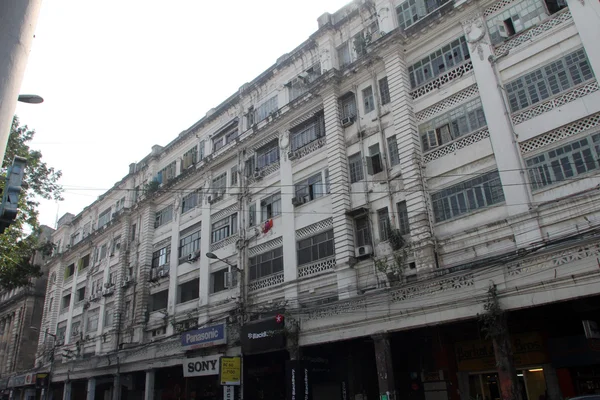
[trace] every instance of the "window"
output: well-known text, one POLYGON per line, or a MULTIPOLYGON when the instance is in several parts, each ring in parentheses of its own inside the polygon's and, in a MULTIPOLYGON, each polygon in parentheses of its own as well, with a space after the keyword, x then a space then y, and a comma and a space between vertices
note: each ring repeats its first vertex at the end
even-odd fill
POLYGON ((182 167, 181 165, 182 170, 186 170, 187 169, 195 164, 196 164, 198 157, 198 150, 197 146, 195 146, 183 154, 182 163, 182 167))
POLYGON ((367 171, 369 175, 373 175, 383 171, 383 165, 381 156, 380 151, 379 145, 378 143, 369 147, 369 157, 366 158, 367 164, 367 171))
POLYGON ((211 292, 212 294, 220 292, 229 289, 226 284, 230 283, 234 287, 237 283, 235 279, 236 273, 232 271, 232 282, 227 282, 227 275, 229 271, 228 267, 215 272, 211 273, 211 292))
POLYGON ((580 49, 562 58, 533 71, 506 84, 506 90, 511 111, 514 112, 538 103, 554 95, 561 93, 594 77, 593 73, 586 55, 584 49, 580 49))
POLYGON ((278 99, 277 94, 267 100, 258 107, 256 108, 255 113, 254 121, 259 122, 267 118, 270 114, 278 109, 278 99))
POLYGON ((98 229, 100 229, 107 225, 110 221, 111 214, 111 210, 109 207, 108 209, 101 213, 98 218, 98 229))
POLYGON ((387 140, 389 155, 389 157, 390 163, 392 167, 400 164, 399 152, 396 135, 390 137, 388 137, 387 140))
POLYGON ((404 30, 415 23, 422 18, 436 9, 442 6, 448 0, 407 0, 398 6, 396 10, 400 29, 404 30))
POLYGON ((86 288, 84 287, 82 287, 77 290, 77 298, 76 302, 81 302, 81 301, 85 300, 86 288))
POLYGON ((487 207, 504 201, 505 199, 498 171, 492 171, 444 189, 436 193, 432 194, 432 199, 435 222, 441 222, 475 210, 487 207))
POLYGON ((321 197, 325 194, 327 187, 323 182, 321 172, 320 172, 296 184, 295 187, 296 198, 301 199, 302 203, 305 203, 321 197))
POLYGON ((410 229, 408 217, 406 201, 402 201, 397 203, 398 220, 400 233, 401 235, 405 235, 410 233, 410 229))
POLYGON ((452 67, 457 66, 470 58, 468 47, 464 36, 453 41, 449 44, 443 46, 426 57, 412 65, 408 69, 412 89, 422 85, 428 81, 450 70, 452 67))
POLYGON ((249 207, 249 226, 251 227, 256 225, 256 205, 255 203, 251 203, 249 207))
POLYGON ((117 274, 116 270, 112 270, 110 271, 109 272, 108 281, 112 287, 113 286, 116 285, 117 278, 117 274))
POLYGON ((269 219, 277 216, 281 214, 281 196, 279 192, 265 198, 261 200, 261 221, 265 221, 269 219))
POLYGON ((128 322, 131 316, 131 301, 126 301, 124 307, 124 320, 128 322))
POLYGON ((379 233, 379 237, 381 241, 388 241, 388 233, 390 229, 390 222, 389 215, 387 207, 377 210, 378 221, 379 233))
POLYGON ((255 123, 255 114, 253 105, 252 107, 251 105, 248 109, 246 116, 246 129, 250 129, 255 123))
POLYGON ((238 130, 238 123, 236 118, 228 124, 219 132, 214 136, 213 141, 213 152, 215 152, 223 147, 228 144, 234 141, 238 136, 239 131, 238 130))
POLYGON ((58 326, 57 329, 56 335, 58 339, 59 342, 63 342, 60 344, 64 344, 66 333, 66 322, 64 322, 62 326, 58 326))
POLYGON ((169 182, 171 180, 176 177, 176 162, 174 161, 168 165, 157 173, 157 181, 161 184, 165 184, 169 182))
POLYGON ((167 308, 168 302, 168 289, 150 295, 150 311, 152 312, 160 310, 167 308))
POLYGON ((340 69, 341 69, 350 64, 351 64, 352 60, 351 56, 350 47, 348 42, 346 42, 339 47, 338 46, 337 52, 338 60, 340 69))
POLYGON ((487 125, 481 100, 478 98, 461 105, 435 118, 420 125, 419 130, 424 151, 428 151, 445 144, 462 136, 475 131, 487 125))
POLYGON ((65 279, 69 278, 73 276, 75 271, 75 264, 73 263, 71 264, 69 264, 65 269, 65 279))
POLYGON ((92 294, 97 294, 102 292, 103 281, 103 277, 99 279, 95 280, 92 285, 92 294))
POLYGON ((177 300, 177 304, 183 303, 194 300, 199 298, 199 278, 197 278, 178 285, 177 300))
POLYGON ((369 86, 369 87, 363 90, 362 91, 363 103, 364 109, 364 113, 367 114, 372 111, 374 110, 374 101, 373 90, 371 86, 369 86))
POLYGON ((238 182, 238 170, 237 166, 235 166, 231 168, 230 177, 231 186, 237 186, 238 182))
POLYGON ((189 255, 193 254, 200 249, 201 229, 195 232, 184 237, 180 239, 179 248, 179 258, 187 257, 189 255))
POLYGON ((121 243, 121 239, 119 235, 118 237, 114 238, 112 245, 111 255, 117 254, 116 253, 116 252, 120 251, 121 243))
POLYGON ((317 63, 295 78, 293 79, 286 85, 289 89, 289 100, 290 102, 307 92, 309 85, 315 81, 321 74, 321 68, 320 63, 317 63))
POLYGON ((73 246, 79 242, 80 240, 80 233, 78 232, 72 235, 71 236, 70 241, 70 245, 73 246))
POLYGON ((80 329, 81 321, 74 321, 71 326, 71 335, 79 335, 80 333, 80 329))
POLYGON ((70 293, 64 296, 63 296, 62 300, 61 309, 63 312, 68 310, 70 307, 71 298, 71 294, 70 293))
POLYGON ((104 314, 103 328, 110 328, 113 324, 114 318, 114 314, 115 312, 113 304, 109 305, 106 306, 104 314))
POLYGON ((90 264, 90 254, 88 254, 79 260, 78 266, 78 270, 81 271, 87 268, 90 264))
POLYGON ((205 155, 205 140, 201 140, 199 144, 199 146, 198 161, 199 161, 203 160, 205 155))
POLYGON ((247 177, 251 177, 255 171, 255 157, 253 156, 245 160, 245 168, 244 166, 245 176, 247 177))
POLYGON ((283 248, 281 247, 249 258, 250 272, 250 281, 252 281, 266 277, 283 271, 283 248))
POLYGON ((276 139, 262 147, 256 151, 256 165, 259 170, 267 166, 279 161, 279 153, 278 140, 276 139))
POLYGON ((108 243, 104 243, 100 248, 99 260, 101 260, 105 259, 107 255, 108 243))
POLYGON ((391 102, 391 99, 389 91, 388 80, 386 76, 378 81, 380 94, 381 104, 384 105, 391 102))
POLYGON ((368 245, 372 244, 370 228, 369 222, 368 215, 365 215, 355 218, 356 242, 356 246, 359 247, 368 245))
POLYGON ((330 231, 323 232, 309 238, 298 241, 297 245, 298 265, 303 265, 323 259, 334 256, 334 239, 333 230, 328 230, 330 231))
POLYGON ((211 243, 214 243, 222 240, 236 233, 237 233, 237 213, 231 215, 216 222, 212 224, 211 243))
POLYGON ((136 237, 137 224, 132 224, 131 229, 131 241, 135 241, 136 237))
POLYGON ((296 151, 309 144, 319 139, 325 135, 324 115, 323 112, 319 112, 315 117, 304 123, 291 129, 290 131, 291 143, 291 150, 296 151))
POLYGON ((91 232, 91 221, 86 223, 85 223, 83 227, 83 231, 82 236, 84 238, 88 236, 91 232))
POLYGON ((344 119, 348 118, 353 120, 357 114, 355 97, 353 93, 349 93, 342 97, 340 101, 341 113, 342 113, 341 118, 344 119))
POLYGON ((186 195, 182 198, 181 209, 181 213, 183 214, 187 212, 192 210, 198 205, 199 195, 198 191, 195 190, 190 193, 186 195))
POLYGON ((87 332, 92 333, 97 332, 98 328, 98 324, 99 316, 96 312, 95 314, 91 315, 88 316, 87 321, 87 332))
POLYGON ((227 179, 227 173, 225 172, 213 179, 211 188, 214 195, 218 197, 219 196, 224 195, 225 191, 226 191, 227 179))
POLYGON ((155 213, 155 222, 154 227, 157 228, 168 223, 172 221, 173 215, 173 205, 170 205, 155 213))
POLYGON ((487 27, 492 45, 496 45, 505 40, 505 39, 532 27, 548 16, 543 0, 526 0, 512 2, 509 7, 503 8, 501 12, 494 15, 486 20, 487 27))
POLYGON ((124 208, 125 202, 125 197, 122 197, 120 200, 115 203, 115 211, 120 211, 124 208))
POLYGON ((580 175, 599 168, 600 150, 600 134, 595 134, 590 137, 579 139, 568 143, 530 158, 526 159, 527 166, 532 189, 536 190, 565 180, 568 180, 580 175))
POLYGON ((353 183, 360 181, 364 179, 362 160, 360 152, 350 156, 348 160, 349 166, 350 178, 350 182, 353 183))
POLYGON ((161 267, 170 263, 170 245, 167 246, 162 248, 154 252, 153 251, 152 262, 152 268, 161 267))

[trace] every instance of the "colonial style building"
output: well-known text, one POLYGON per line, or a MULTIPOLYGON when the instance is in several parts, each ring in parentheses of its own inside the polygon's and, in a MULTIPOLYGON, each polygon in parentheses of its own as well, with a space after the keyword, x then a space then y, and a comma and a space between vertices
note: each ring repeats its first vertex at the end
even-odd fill
POLYGON ((477 322, 491 287, 507 316, 522 396, 528 400, 555 399, 600 389, 600 362, 592 328, 599 315, 600 195, 600 94, 596 77, 600 74, 600 2, 587 0, 356 0, 333 14, 323 14, 313 35, 166 145, 155 145, 145 159, 130 165, 128 175, 78 215, 65 214, 52 238, 58 249, 51 262, 38 355, 43 368, 51 372, 54 395, 69 399, 127 393, 134 398, 214 398, 222 393, 212 361, 221 355, 243 355, 243 390, 246 398, 283 399, 290 360, 310 363, 310 383, 303 379, 315 399, 371 399, 379 396, 461 400, 498 398, 500 392, 493 354, 477 322))

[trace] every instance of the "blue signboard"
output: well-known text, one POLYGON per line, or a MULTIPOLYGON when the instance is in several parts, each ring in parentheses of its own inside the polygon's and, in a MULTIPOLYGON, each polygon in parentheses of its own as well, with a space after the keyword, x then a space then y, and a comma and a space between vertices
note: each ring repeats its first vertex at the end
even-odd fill
POLYGON ((186 349, 193 349, 218 345, 226 344, 226 327, 224 323, 208 327, 188 331, 182 334, 181 339, 182 347, 186 349))

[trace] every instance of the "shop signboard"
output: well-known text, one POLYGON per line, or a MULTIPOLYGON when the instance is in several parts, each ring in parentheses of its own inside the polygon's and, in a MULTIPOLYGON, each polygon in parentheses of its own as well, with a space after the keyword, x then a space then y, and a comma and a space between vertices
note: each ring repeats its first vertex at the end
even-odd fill
POLYGON ((188 350, 225 344, 227 340, 226 335, 226 327, 225 323, 215 325, 184 332, 181 336, 181 344, 184 349, 188 350))
MULTIPOLYGON (((476 340, 456 343, 455 347, 458 370, 463 371, 479 371, 493 369, 497 368, 494 353, 493 345, 491 340, 476 340)), ((535 333, 530 333, 511 335, 511 339, 514 361, 516 367, 532 365, 540 365, 548 362, 548 358, 543 339, 539 334, 535 333)))
POLYGON ((284 330, 285 324, 282 318, 278 318, 274 317, 254 323, 243 325, 241 331, 241 344, 243 354, 253 354, 284 349, 285 347, 285 339, 284 330))
POLYGON ((221 365, 220 372, 220 381, 221 385, 240 385, 241 377, 241 357, 221 357, 220 361, 221 365))
POLYGON ((312 400, 312 392, 311 388, 312 384, 310 365, 309 363, 298 360, 288 360, 286 363, 286 400, 312 400))
POLYGON ((182 364, 183 366, 184 377, 193 377, 202 376, 215 375, 219 374, 220 369, 220 365, 219 360, 222 355, 215 355, 211 356, 208 356, 192 358, 188 358, 184 359, 182 364))

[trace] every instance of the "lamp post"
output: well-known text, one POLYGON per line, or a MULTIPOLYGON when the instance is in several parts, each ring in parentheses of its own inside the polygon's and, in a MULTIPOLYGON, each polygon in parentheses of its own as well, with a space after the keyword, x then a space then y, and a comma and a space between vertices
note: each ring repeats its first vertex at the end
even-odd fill
MULTIPOLYGON (((56 335, 46 331, 44 333, 44 343, 47 336, 50 336, 54 338, 54 342, 53 344, 52 351, 50 359, 50 367, 49 372, 47 378, 47 383, 45 391, 42 396, 44 400, 50 399, 50 390, 51 376, 52 372, 55 353, 57 337, 56 335)), ((39 332, 39 328, 31 326, 30 328, 31 330, 39 332)))

